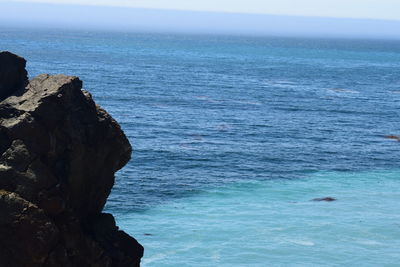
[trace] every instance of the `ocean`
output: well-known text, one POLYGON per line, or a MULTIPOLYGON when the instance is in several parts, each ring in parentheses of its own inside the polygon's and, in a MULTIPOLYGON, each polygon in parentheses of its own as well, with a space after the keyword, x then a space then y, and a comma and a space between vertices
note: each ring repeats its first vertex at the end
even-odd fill
POLYGON ((400 41, 381 40, 199 35, 0 28, 0 50, 8 50, 27 58, 30 77, 43 73, 77 75, 84 81, 84 88, 91 92, 96 102, 106 109, 121 125, 134 147, 132 159, 116 176, 116 184, 104 210, 114 214, 120 227, 133 236, 145 247, 144 266, 400 266, 400 165, 400 142, 384 137, 388 135, 400 135, 400 41), (336 198, 331 202, 311 200, 325 197, 336 198))

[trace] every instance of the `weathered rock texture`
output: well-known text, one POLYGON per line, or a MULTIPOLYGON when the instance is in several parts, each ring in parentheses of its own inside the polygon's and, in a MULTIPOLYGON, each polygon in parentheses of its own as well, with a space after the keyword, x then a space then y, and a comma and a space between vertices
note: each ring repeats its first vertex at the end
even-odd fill
POLYGON ((144 248, 133 238, 118 229, 112 215, 101 213, 114 182, 114 173, 121 168, 129 161, 132 149, 120 126, 101 108, 94 103, 90 94, 82 89, 82 82, 76 77, 60 75, 39 75, 28 82, 24 59, 7 52, 0 52, 0 266, 12 267, 59 266, 139 266, 144 248))

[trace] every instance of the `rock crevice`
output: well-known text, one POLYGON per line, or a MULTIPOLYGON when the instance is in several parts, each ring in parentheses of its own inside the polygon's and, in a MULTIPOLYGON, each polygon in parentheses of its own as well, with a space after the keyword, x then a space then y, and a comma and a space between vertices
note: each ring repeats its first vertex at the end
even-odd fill
POLYGON ((133 238, 119 230, 112 215, 101 213, 114 182, 114 174, 129 161, 132 149, 127 138, 116 121, 105 111, 94 102, 90 94, 82 89, 82 83, 77 77, 61 75, 40 75, 28 81, 24 59, 9 52, 0 52, 0 232, 0 265, 11 266, 139 266, 144 248, 133 238))

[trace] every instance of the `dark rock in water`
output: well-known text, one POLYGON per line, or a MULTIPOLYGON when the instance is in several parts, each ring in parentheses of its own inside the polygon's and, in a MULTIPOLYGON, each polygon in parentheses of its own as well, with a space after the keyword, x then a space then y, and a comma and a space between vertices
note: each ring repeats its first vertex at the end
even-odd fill
POLYGON ((130 144, 117 122, 105 111, 96 104, 89 93, 82 90, 82 82, 76 77, 60 75, 39 75, 27 83, 24 59, 7 52, 0 52, 0 92, 3 99, 0 104, 0 266, 14 267, 35 266, 139 266, 144 248, 133 238, 119 230, 112 215, 101 213, 114 182, 114 173, 121 168, 129 161, 132 149, 130 144))
POLYGON ((395 140, 400 141, 400 137, 395 135, 388 135, 383 137, 387 139, 391 139, 395 140))
POLYGON ((19 92, 24 89, 28 82, 27 72, 25 69, 26 64, 26 60, 16 55, 6 51, 0 51, 0 101, 11 95, 15 93, 19 92))
POLYGON ((330 202, 335 201, 338 199, 331 197, 325 197, 323 198, 316 198, 311 200, 314 201, 323 201, 330 202))

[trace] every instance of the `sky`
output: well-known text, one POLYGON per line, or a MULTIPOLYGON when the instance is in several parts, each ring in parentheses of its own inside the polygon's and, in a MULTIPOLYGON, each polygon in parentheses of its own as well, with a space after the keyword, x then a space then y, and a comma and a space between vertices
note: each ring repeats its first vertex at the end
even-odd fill
POLYGON ((12 26, 79 29, 91 29, 150 32, 174 32, 212 34, 231 34, 248 35, 301 36, 368 38, 379 38, 400 39, 400 0, 301 0, 160 0, 60 0, 24 1, 0 0, 0 26, 12 26))
MULTIPOLYGON (((256 13, 278 15, 312 16, 329 17, 364 18, 394 20, 400 20, 400 0, 26 0, 23 2, 36 2, 55 3, 72 4, 95 5, 118 6, 141 8, 184 10, 225 12, 246 13, 256 13)), ((19 2, 15 0, 11 2, 19 2)))

